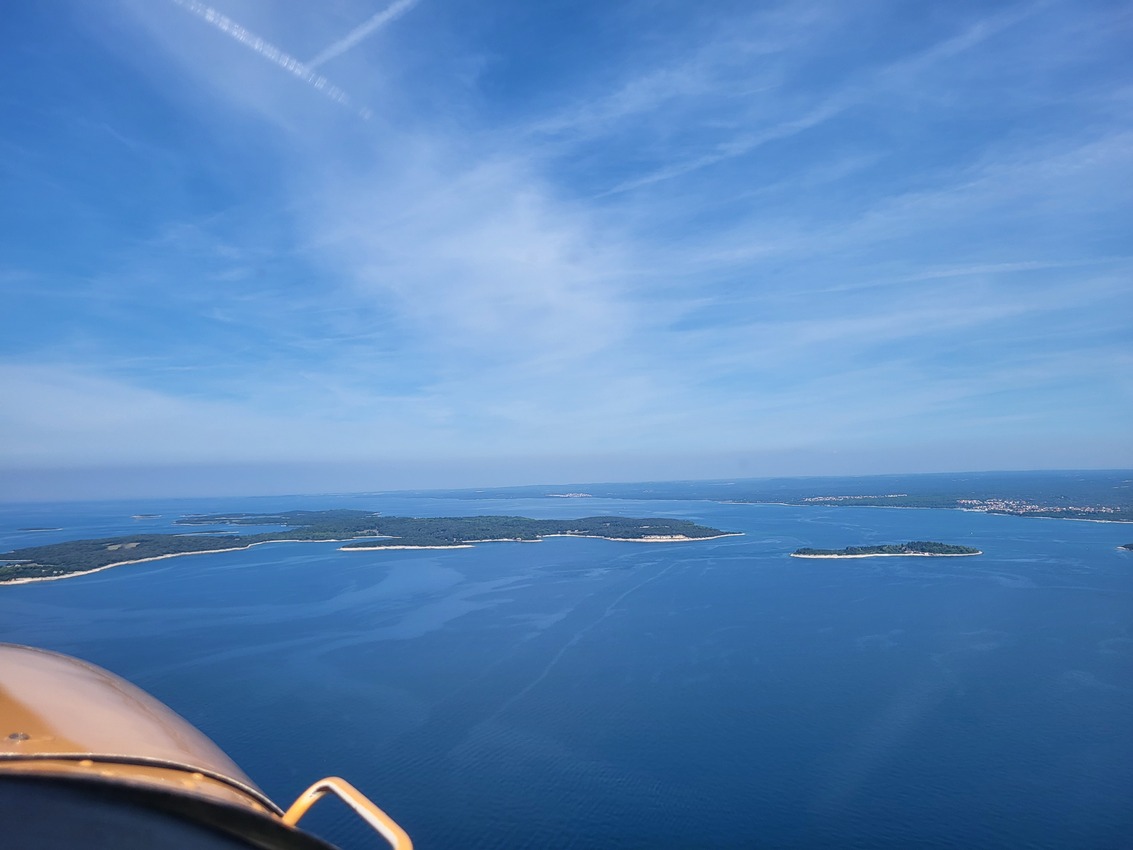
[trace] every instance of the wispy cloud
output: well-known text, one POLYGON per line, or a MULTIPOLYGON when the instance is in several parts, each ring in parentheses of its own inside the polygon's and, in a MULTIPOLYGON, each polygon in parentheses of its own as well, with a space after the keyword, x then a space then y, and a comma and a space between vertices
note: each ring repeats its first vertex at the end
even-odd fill
MULTIPOLYGON (((769 143, 789 138, 816 127, 867 101, 883 97, 891 97, 899 90, 915 92, 915 78, 939 63, 946 61, 974 48, 1023 20, 1044 4, 1036 4, 991 15, 968 26, 961 32, 913 55, 871 71, 861 79, 848 81, 838 90, 792 117, 783 117, 763 129, 741 133, 716 142, 710 150, 692 158, 677 160, 651 172, 619 183, 598 195, 602 197, 642 188, 689 174, 731 159, 748 155, 769 143)), ((641 110, 640 99, 632 96, 639 91, 665 91, 668 97, 680 91, 680 86, 656 86, 653 79, 648 77, 635 82, 616 97, 607 107, 625 114, 641 110)), ((746 97, 757 97, 774 86, 765 83, 742 93, 746 97)), ((647 99, 651 106, 658 106, 662 98, 655 96, 647 99)))
POLYGON ((716 145, 714 150, 692 159, 677 162, 640 177, 625 181, 598 195, 604 197, 630 191, 689 174, 724 161, 749 154, 769 142, 788 138, 823 123, 847 109, 858 98, 853 95, 844 95, 833 98, 798 117, 778 124, 764 131, 731 138, 716 145))
POLYGON ((241 24, 196 0, 173 0, 178 5, 123 2, 131 17, 115 32, 91 31, 150 82, 108 122, 93 96, 75 105, 83 125, 116 131, 83 134, 83 159, 65 144, 45 158, 9 124, 0 142, 25 151, 37 177, 11 203, 51 221, 66 214, 75 243, 65 254, 25 236, 11 255, 1 379, 15 389, 0 431, 5 457, 364 458, 558 457, 556 468, 612 469, 618 458, 678 458, 789 454, 926 446, 968 430, 993 453, 1015 451, 1030 433, 1051 436, 1031 457, 1074 443, 1074 417, 1097 423, 1098 445, 1117 445, 1132 406, 1122 318, 1130 311, 1128 232, 1133 156, 1120 55, 1112 13, 1062 2, 997 4, 978 18, 959 6, 929 17, 897 14, 897 3, 784 2, 737 14, 693 5, 588 5, 566 25, 544 15, 485 14, 472 25, 443 4, 431 8, 430 27, 407 27, 378 51, 358 50, 334 72, 376 112, 366 123, 295 92, 317 87, 318 70, 414 7, 404 0, 373 14, 373 4, 344 0, 333 19, 366 21, 344 36, 321 7, 238 6, 241 24), (1058 39, 1067 18, 1089 52, 1058 39), (99 162, 77 178, 58 163, 99 162), (176 26, 186 10, 209 27, 176 26), (68 408, 92 414, 51 423, 68 408))

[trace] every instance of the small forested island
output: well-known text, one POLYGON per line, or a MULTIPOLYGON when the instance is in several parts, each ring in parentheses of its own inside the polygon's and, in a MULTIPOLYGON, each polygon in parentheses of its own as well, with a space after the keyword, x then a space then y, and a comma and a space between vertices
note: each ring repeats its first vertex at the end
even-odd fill
POLYGON ((839 550, 807 548, 801 548, 791 553, 791 557, 810 558, 856 558, 890 556, 969 556, 983 554, 980 550, 971 547, 930 541, 911 541, 903 544, 891 544, 867 546, 852 546, 839 550))
POLYGON ((192 515, 176 522, 186 526, 286 526, 281 530, 260 533, 190 532, 179 534, 148 534, 72 541, 19 549, 0 555, 0 583, 54 579, 126 564, 185 555, 232 551, 270 542, 333 541, 350 543, 342 551, 466 547, 475 543, 505 541, 535 541, 547 536, 573 536, 637 542, 663 542, 705 540, 734 534, 684 520, 665 518, 634 519, 609 515, 569 520, 542 520, 511 516, 424 518, 385 516, 373 512, 353 510, 322 511, 292 511, 276 514, 236 514, 192 515))

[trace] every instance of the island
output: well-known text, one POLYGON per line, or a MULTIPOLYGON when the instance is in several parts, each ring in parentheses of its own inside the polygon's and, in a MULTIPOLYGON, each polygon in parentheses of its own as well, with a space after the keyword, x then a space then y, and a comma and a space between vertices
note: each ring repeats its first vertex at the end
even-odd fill
POLYGON ((854 558, 908 556, 927 556, 931 557, 970 556, 982 554, 981 550, 965 546, 929 541, 911 541, 903 544, 891 544, 867 546, 850 546, 840 550, 820 549, 803 547, 790 554, 792 557, 807 558, 854 558))
POLYGON ((707 540, 736 534, 677 519, 598 516, 579 519, 533 519, 515 516, 431 517, 399 517, 358 510, 329 510, 321 511, 292 511, 274 514, 222 514, 185 516, 176 523, 185 526, 212 526, 212 530, 170 534, 149 534, 80 540, 23 548, 0 554, 0 584, 57 579, 128 564, 188 555, 234 551, 274 542, 343 542, 342 551, 365 551, 387 549, 457 548, 485 542, 534 541, 553 536, 588 537, 627 542, 661 543, 707 540), (227 531, 223 527, 284 526, 274 531, 238 533, 227 531))

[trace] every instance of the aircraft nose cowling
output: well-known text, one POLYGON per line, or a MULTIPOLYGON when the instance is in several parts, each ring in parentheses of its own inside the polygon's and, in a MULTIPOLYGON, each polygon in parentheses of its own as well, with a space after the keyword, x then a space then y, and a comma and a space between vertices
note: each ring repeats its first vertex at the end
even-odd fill
POLYGON ((280 811, 219 747, 184 719, 149 694, 112 673, 88 662, 50 651, 11 644, 0 644, 0 773, 82 775, 117 782, 148 785, 207 797, 278 815, 280 811))

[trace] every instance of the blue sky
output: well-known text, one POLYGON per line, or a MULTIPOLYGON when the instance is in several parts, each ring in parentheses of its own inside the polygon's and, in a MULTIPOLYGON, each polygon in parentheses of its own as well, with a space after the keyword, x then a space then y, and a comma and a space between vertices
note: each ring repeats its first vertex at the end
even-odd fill
POLYGON ((839 2, 336 0, 320 3, 173 0, 27 1, 0 10, 2 250, 0 464, 10 498, 95 494, 330 490, 798 474, 1133 466, 1133 59, 1133 4, 1126 2, 839 2))

